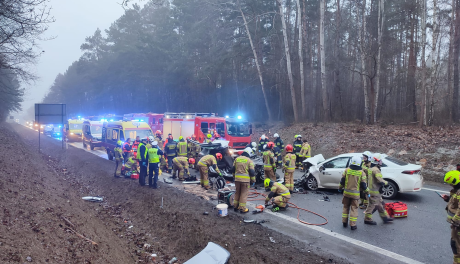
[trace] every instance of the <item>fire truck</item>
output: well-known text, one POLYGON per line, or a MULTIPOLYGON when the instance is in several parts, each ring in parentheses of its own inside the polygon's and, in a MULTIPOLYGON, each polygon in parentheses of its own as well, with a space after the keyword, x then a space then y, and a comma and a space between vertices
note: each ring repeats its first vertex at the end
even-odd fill
POLYGON ((202 143, 206 138, 208 134, 214 135, 214 133, 219 134, 222 139, 229 141, 229 147, 235 149, 243 149, 251 142, 252 126, 248 121, 243 119, 239 115, 237 118, 225 117, 219 117, 214 113, 172 113, 168 112, 164 114, 163 121, 163 134, 166 135, 171 134, 176 140, 179 136, 188 137, 194 134, 199 142, 202 143))

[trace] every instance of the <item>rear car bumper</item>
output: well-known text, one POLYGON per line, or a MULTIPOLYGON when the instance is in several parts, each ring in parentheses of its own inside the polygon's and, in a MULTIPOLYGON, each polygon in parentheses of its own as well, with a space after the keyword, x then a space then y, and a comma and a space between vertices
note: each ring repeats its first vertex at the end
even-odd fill
POLYGON ((414 179, 414 181, 410 184, 406 184, 403 186, 399 186, 400 190, 398 191, 402 193, 411 192, 417 192, 422 190, 423 186, 423 178, 421 175, 417 175, 420 177, 418 179, 414 179))

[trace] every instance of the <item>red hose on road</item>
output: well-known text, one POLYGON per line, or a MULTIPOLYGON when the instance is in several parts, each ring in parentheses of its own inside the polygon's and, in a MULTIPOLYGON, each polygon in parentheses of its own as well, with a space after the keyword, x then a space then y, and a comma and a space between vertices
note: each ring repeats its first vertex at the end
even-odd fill
MULTIPOLYGON (((308 225, 312 225, 317 226, 326 225, 328 222, 327 218, 319 214, 304 208, 301 208, 294 204, 290 202, 287 203, 290 205, 290 208, 294 208, 299 210, 298 211, 297 220, 302 223, 308 225), (310 223, 309 223, 300 219, 300 210, 305 211, 311 213, 320 217, 324 219, 326 221, 323 223, 318 224, 310 223)), ((257 201, 264 200, 265 202, 265 198, 256 198, 260 196, 265 197, 266 197, 266 195, 262 193, 256 192, 258 191, 252 188, 251 188, 249 193, 248 196, 248 201, 257 201)))

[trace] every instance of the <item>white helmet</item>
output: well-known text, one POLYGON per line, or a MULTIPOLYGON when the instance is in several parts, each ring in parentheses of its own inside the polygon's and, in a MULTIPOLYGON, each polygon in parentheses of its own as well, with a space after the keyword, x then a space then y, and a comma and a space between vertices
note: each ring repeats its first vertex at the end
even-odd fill
POLYGON ((263 149, 266 149, 267 148, 267 144, 266 143, 263 147, 263 149))
POLYGON ((373 154, 369 151, 366 151, 361 155, 366 156, 367 156, 368 160, 372 155, 373 154))
POLYGON ((278 138, 279 136, 278 132, 277 134, 276 132, 274 135, 275 138, 278 138))
POLYGON ((253 142, 251 143, 252 147, 255 147, 253 148, 257 147, 257 143, 256 142, 253 142))
POLYGON ((153 141, 152 145, 154 146, 158 146, 158 141, 153 141))
POLYGON ((358 156, 354 156, 351 158, 350 165, 360 166, 361 164, 361 158, 358 156))
POLYGON ((149 136, 148 138, 150 142, 153 142, 154 141, 154 137, 153 136, 149 136))
POLYGON ((370 160, 372 164, 376 164, 381 165, 382 163, 382 158, 381 154, 377 153, 375 153, 370 156, 372 157, 369 157, 369 161, 370 160))
POLYGON ((244 153, 245 152, 250 155, 254 154, 253 153, 253 150, 249 147, 248 147, 244 149, 244 153))
POLYGON ((265 140, 266 138, 265 134, 264 136, 263 134, 261 137, 262 140, 265 140))

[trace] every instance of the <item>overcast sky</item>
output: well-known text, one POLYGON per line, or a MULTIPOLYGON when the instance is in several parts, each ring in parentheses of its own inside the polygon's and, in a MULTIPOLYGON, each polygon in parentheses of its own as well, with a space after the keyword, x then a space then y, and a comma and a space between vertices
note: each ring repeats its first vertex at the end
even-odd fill
POLYGON ((124 13, 124 11, 120 4, 121 0, 49 0, 52 8, 51 13, 56 21, 49 26, 49 30, 45 33, 44 38, 56 37, 55 38, 41 43, 41 50, 45 51, 34 68, 37 75, 40 79, 35 83, 26 86, 26 92, 23 105, 23 111, 27 111, 28 108, 41 101, 53 83, 56 76, 60 73, 64 73, 69 66, 82 55, 80 48, 86 37, 92 35, 98 27, 103 31, 109 28, 112 23, 124 13))

